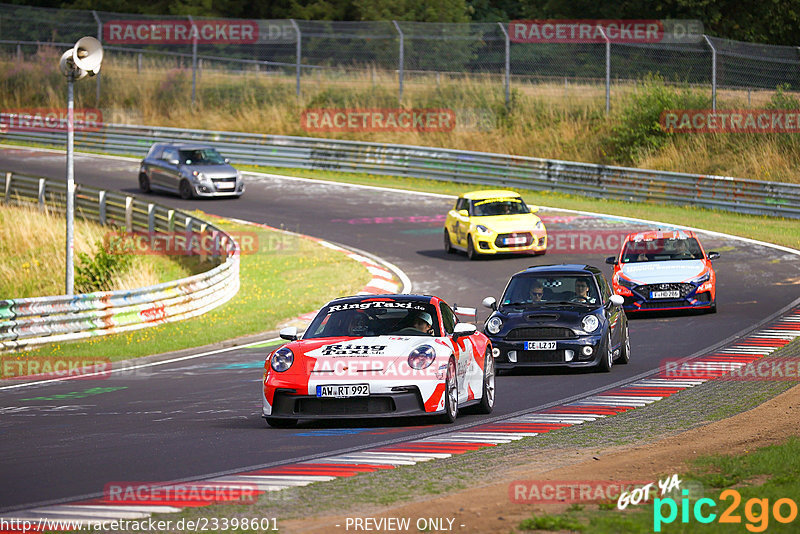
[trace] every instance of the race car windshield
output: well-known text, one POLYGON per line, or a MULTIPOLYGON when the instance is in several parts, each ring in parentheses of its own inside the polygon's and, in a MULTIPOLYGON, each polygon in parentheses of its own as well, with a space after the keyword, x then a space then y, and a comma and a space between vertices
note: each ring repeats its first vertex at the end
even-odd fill
POLYGON ((222 165, 226 163, 221 155, 214 149, 198 149, 194 150, 181 150, 180 155, 181 161, 184 161, 188 165, 222 165))
POLYGON ((522 306, 531 307, 573 304, 593 305, 599 302, 596 284, 591 276, 583 275, 557 275, 555 276, 519 276, 512 278, 500 302, 500 306, 522 306))
POLYGON ((367 301, 363 302, 330 305, 319 312, 304 335, 303 339, 335 337, 372 337, 386 335, 409 336, 433 336, 439 329, 435 306, 427 302, 367 301))
POLYGON ((484 200, 477 200, 472 202, 472 216, 489 216, 508 215, 525 214, 530 213, 530 210, 521 198, 516 198, 511 197, 507 198, 496 198, 484 200))
POLYGON ((696 238, 675 239, 662 238, 653 240, 629 241, 625 245, 622 256, 622 263, 634 263, 654 261, 699 260, 704 257, 701 247, 696 238))

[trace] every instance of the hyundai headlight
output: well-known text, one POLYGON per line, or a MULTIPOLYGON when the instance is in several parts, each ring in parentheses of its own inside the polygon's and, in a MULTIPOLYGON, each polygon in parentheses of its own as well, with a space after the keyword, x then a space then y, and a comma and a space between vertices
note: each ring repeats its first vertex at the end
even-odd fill
POLYGON ((705 282, 709 281, 711 276, 710 272, 706 272, 705 274, 693 280, 692 281, 693 284, 701 285, 705 282))
POLYGON ((622 277, 623 276, 619 276, 617 280, 618 284, 629 289, 631 289, 637 286, 638 285, 634 282, 622 277))
POLYGON ((491 233, 491 230, 487 227, 484 225, 480 225, 480 224, 476 226, 476 229, 479 234, 483 234, 486 235, 491 233))
POLYGON ((293 352, 288 347, 283 347, 274 352, 271 359, 271 366, 274 371, 279 372, 284 372, 292 366, 294 358, 293 352))
POLYGON ((498 333, 502 327, 502 321, 499 317, 495 316, 489 319, 486 324, 486 331, 493 335, 498 333))
POLYGON ((421 345, 413 350, 408 357, 408 363, 411 368, 418 370, 426 368, 432 364, 436 356, 435 350, 430 345, 421 345))
POLYGON ((599 327, 600 323, 598 319, 595 315, 586 315, 582 320, 582 327, 585 332, 590 333, 594 331, 599 327))

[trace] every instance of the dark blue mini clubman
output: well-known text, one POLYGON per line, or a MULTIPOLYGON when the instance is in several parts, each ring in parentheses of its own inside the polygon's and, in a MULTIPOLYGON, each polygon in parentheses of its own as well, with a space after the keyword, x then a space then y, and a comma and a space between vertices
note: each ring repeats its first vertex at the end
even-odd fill
POLYGON ((609 372, 614 363, 626 364, 631 356, 627 318, 622 308, 623 298, 612 293, 609 285, 600 270, 592 266, 563 264, 531 267, 512 276, 498 304, 494 297, 484 298, 483 305, 493 310, 483 329, 491 341, 497 369, 543 366, 593 367, 600 371, 609 372))

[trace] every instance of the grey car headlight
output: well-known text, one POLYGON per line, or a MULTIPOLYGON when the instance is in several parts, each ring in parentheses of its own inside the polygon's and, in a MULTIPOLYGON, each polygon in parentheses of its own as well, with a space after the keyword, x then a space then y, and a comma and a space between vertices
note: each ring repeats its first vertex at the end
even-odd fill
POLYGON ((502 327, 502 321, 499 317, 495 316, 489 319, 486 324, 486 331, 493 335, 498 333, 502 327))
POLYGON ((586 315, 582 320, 582 327, 585 332, 589 333, 594 331, 598 328, 600 323, 597 317, 593 315, 586 315))
POLYGON ((271 368, 277 372, 284 372, 290 368, 294 360, 293 352, 288 347, 283 347, 274 352, 271 358, 271 368))

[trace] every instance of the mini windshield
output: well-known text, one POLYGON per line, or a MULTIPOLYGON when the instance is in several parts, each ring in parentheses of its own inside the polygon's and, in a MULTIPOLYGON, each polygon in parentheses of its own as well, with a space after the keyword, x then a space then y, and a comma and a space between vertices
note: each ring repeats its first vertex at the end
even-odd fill
POLYGON ((180 150, 180 159, 187 165, 222 165, 226 163, 221 155, 214 148, 203 148, 205 149, 185 150, 180 150))
POLYGON ((472 211, 471 215, 476 216, 487 216, 510 215, 531 213, 529 209, 522 199, 517 197, 506 197, 504 198, 493 198, 489 199, 472 201, 472 211))
POLYGON ((439 329, 435 306, 424 302, 372 301, 351 303, 330 305, 319 312, 304 335, 303 339, 334 337, 372 337, 384 335, 413 336, 433 336, 439 329))
POLYGON ((501 306, 509 305, 530 306, 546 306, 556 304, 572 303, 581 304, 595 304, 599 302, 597 288, 593 277, 586 275, 569 275, 535 276, 525 275, 512 278, 501 300, 501 306))
POLYGON ((695 260, 703 259, 704 255, 698 241, 694 238, 673 239, 663 238, 658 239, 635 241, 628 241, 625 245, 622 255, 622 263, 632 263, 654 261, 695 260))

